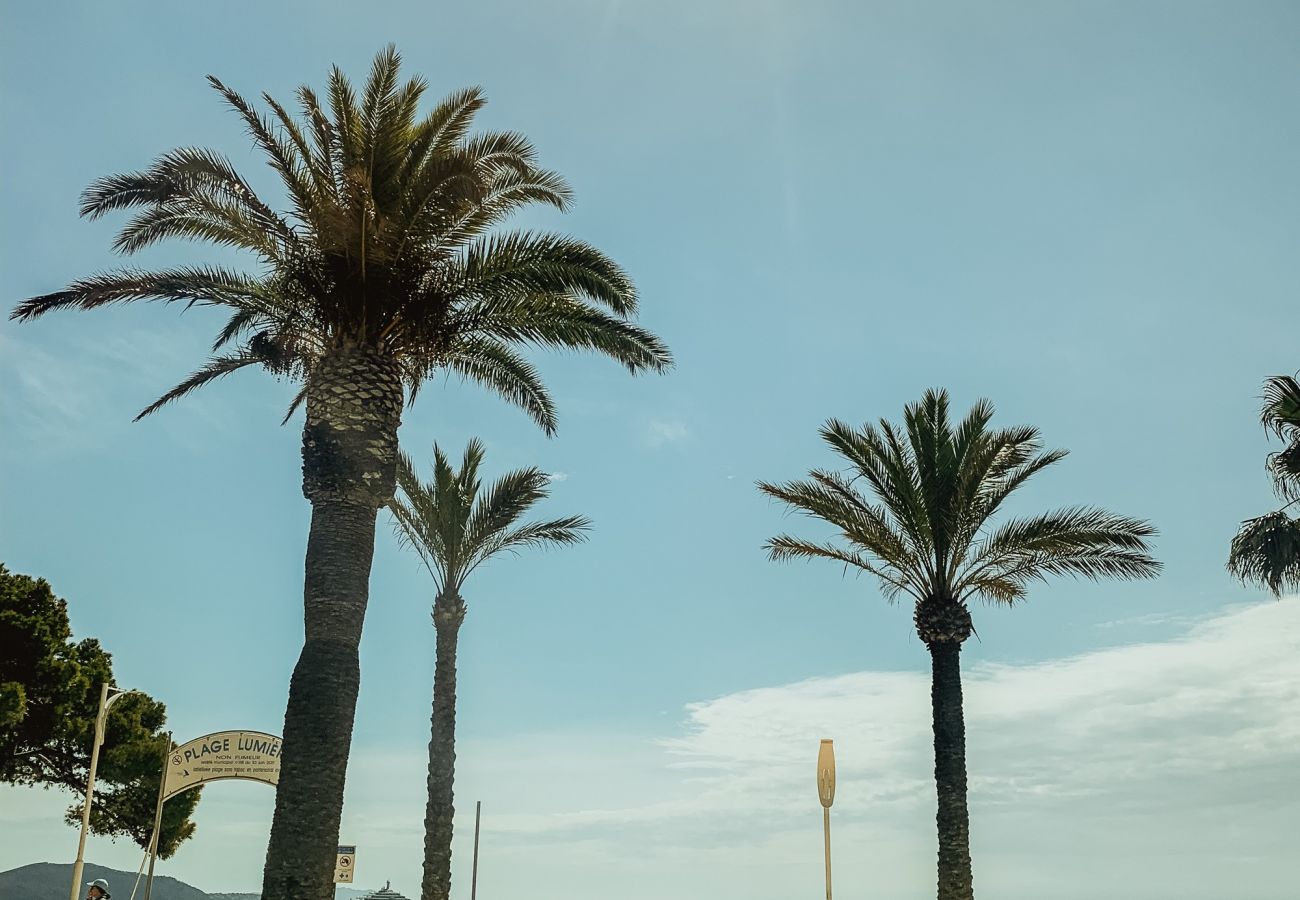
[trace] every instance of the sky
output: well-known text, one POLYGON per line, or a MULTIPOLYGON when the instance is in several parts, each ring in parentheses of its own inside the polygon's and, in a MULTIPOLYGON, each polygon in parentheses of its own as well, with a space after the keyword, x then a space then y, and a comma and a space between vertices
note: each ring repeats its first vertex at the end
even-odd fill
MULTIPOLYGON (((109 249, 118 220, 79 221, 77 195, 96 176, 140 168, 177 145, 225 152, 267 197, 277 198, 274 177, 203 78, 211 72, 249 96, 322 84, 333 63, 361 79, 376 51, 392 41, 435 96, 479 84, 490 98, 481 126, 522 130, 576 191, 574 210, 528 214, 516 224, 574 234, 601 246, 632 273, 642 297, 641 322, 664 337, 678 360, 670 375, 633 377, 600 358, 537 354, 561 417, 551 440, 518 411, 455 378, 428 388, 405 418, 400 440, 417 459, 482 438, 489 473, 536 464, 555 476, 541 515, 588 515, 596 526, 586 545, 492 563, 465 587, 470 614, 461 633, 453 897, 468 898, 474 801, 484 804, 478 891, 487 896, 662 898, 731 895, 773 900, 822 891, 820 810, 813 773, 819 738, 834 738, 841 773, 832 822, 838 895, 907 900, 934 890, 934 837, 927 656, 904 609, 833 565, 773 565, 760 548, 776 532, 827 533, 762 498, 752 484, 837 464, 816 436, 822 421, 894 419, 929 386, 947 387, 958 410, 987 396, 1001 424, 1032 424, 1072 455, 1025 488, 1016 511, 1086 502, 1153 521, 1165 573, 1154 582, 1036 584, 1022 607, 974 609, 978 637, 963 648, 975 884, 984 897, 1281 899, 1300 817, 1300 598, 1275 599, 1230 579, 1222 564, 1239 521, 1273 508, 1257 411, 1263 379, 1299 369, 1300 8, 1290 3, 605 0, 170 4, 122 0, 13 5, 0 32, 0 295, 8 305, 122 263, 109 249)), ((295 388, 247 370, 135 425, 131 417, 204 360, 220 316, 144 305, 0 326, 0 562, 46 579, 68 600, 74 630, 111 650, 119 683, 163 699, 178 740, 224 729, 281 730, 287 681, 301 645, 301 583, 308 510, 300 490, 300 418, 278 425, 295 388)), ((357 885, 418 893, 433 637, 428 576, 380 519, 341 840, 357 845, 357 885)), ((158 869, 209 891, 257 890, 274 797, 264 785, 225 782, 204 791, 195 838, 158 869)), ((61 823, 70 795, 0 787, 0 868, 73 858, 77 833, 61 823)), ((182 243, 149 250, 134 263, 242 262, 227 252, 182 243)), ((134 871, 140 856, 129 842, 91 838, 88 859, 134 871)))

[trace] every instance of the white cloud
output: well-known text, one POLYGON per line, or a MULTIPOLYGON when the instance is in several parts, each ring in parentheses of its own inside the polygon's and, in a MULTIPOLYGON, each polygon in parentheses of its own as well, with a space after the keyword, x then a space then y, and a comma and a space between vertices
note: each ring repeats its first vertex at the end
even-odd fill
POLYGON ((551 473, 547 473, 548 480, 552 482, 562 482, 567 481, 570 477, 568 473, 562 472, 553 472, 551 473))

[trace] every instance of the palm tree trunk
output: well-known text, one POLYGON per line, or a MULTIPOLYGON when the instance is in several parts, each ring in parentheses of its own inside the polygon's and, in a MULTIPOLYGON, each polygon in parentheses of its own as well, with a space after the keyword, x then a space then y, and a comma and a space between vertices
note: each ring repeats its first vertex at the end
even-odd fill
POLYGON ((359 680, 358 650, 367 603, 377 511, 394 493, 398 426, 403 395, 398 371, 374 352, 348 347, 322 359, 309 378, 303 445, 304 494, 313 506, 306 556, 304 588, 305 643, 290 683, 281 754, 281 770, 264 874, 262 900, 319 900, 333 896, 333 873, 359 680))
POLYGON ((971 861, 969 846, 969 818, 967 804, 967 785, 960 663, 961 642, 941 639, 928 644, 932 659, 932 703, 937 801, 938 859, 938 900, 973 900, 971 861))
POLYGON ((467 610, 461 598, 454 595, 438 595, 433 614, 436 632, 436 656, 433 695, 425 825, 425 852, 420 900, 449 900, 451 880, 451 843, 453 838, 456 693, 456 664, 458 632, 467 610))

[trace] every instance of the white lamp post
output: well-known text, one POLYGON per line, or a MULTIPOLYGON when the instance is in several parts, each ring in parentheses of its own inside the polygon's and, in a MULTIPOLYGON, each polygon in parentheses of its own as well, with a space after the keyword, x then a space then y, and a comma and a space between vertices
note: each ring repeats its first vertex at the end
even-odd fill
POLYGON ((113 688, 105 682, 101 686, 100 698, 96 720, 91 755, 78 849, 74 864, 70 896, 70 900, 78 900, 83 874, 85 845, 88 831, 99 752, 104 739, 106 716, 108 709, 114 701, 127 694, 137 692, 113 688))
POLYGON ((821 739, 817 765, 817 783, 819 795, 824 814, 825 870, 827 900, 831 900, 831 863, 830 820, 829 815, 835 792, 836 776, 833 743, 832 739, 821 739))

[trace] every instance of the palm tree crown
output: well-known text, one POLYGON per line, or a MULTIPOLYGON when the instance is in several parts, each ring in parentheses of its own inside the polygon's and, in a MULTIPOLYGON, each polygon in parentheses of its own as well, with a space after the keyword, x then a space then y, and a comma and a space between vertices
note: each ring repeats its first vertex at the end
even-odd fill
POLYGON ((964 604, 973 597, 1009 604, 1025 598, 1029 582, 1060 574, 1089 577, 1147 578, 1159 572, 1159 563, 1151 558, 1146 540, 1156 531, 1146 522, 1087 507, 1073 507, 1026 518, 1013 518, 992 529, 990 522, 1008 497, 1036 473, 1065 458, 1065 450, 1044 451, 1037 429, 1025 426, 990 430, 993 406, 981 399, 955 428, 949 423, 947 392, 931 390, 919 403, 907 405, 902 428, 884 420, 857 429, 832 418, 821 430, 822 439, 851 464, 852 474, 813 469, 808 480, 758 484, 764 493, 839 528, 847 547, 781 535, 766 543, 772 560, 825 557, 877 576, 887 597, 906 594, 918 602, 940 599, 964 604))
POLYGON ((509 472, 484 489, 479 473, 484 454, 484 445, 475 438, 468 443, 458 471, 435 444, 432 480, 421 483, 408 456, 401 455, 398 466, 399 495, 390 503, 400 541, 416 551, 435 582, 439 596, 458 597, 467 577, 487 560, 505 551, 514 552, 524 548, 569 545, 583 541, 591 522, 577 515, 541 522, 519 523, 519 519, 548 494, 550 476, 534 466, 509 472))
POLYGON ((1269 455, 1266 465, 1274 483, 1275 493, 1287 503, 1280 509, 1244 522, 1231 544, 1227 569, 1244 582, 1264 585, 1277 597, 1285 590, 1300 587, 1300 518, 1289 515, 1287 510, 1300 500, 1300 384, 1294 376, 1275 376, 1267 379, 1261 411, 1261 422, 1266 430, 1287 444, 1283 449, 1269 455))
POLYGON ((451 94, 422 119, 416 113, 427 84, 419 77, 399 83, 400 56, 392 46, 377 56, 360 96, 336 66, 329 79, 328 110, 306 85, 297 91, 300 119, 266 94, 267 115, 213 76, 208 79, 238 115, 284 185, 291 209, 282 215, 261 199, 225 157, 205 149, 183 148, 164 155, 145 171, 102 178, 83 192, 82 214, 93 219, 120 208, 141 210, 121 230, 114 247, 127 255, 166 238, 184 238, 247 249, 260 261, 260 273, 249 274, 211 265, 148 271, 129 269, 79 280, 61 291, 29 299, 17 307, 12 318, 26 320, 60 308, 90 309, 117 302, 151 300, 226 307, 232 315, 213 343, 214 358, 142 412, 142 416, 214 379, 251 365, 302 381, 331 350, 365 347, 393 365, 411 398, 429 375, 444 368, 481 383, 527 411, 549 434, 555 427, 554 406, 536 371, 515 348, 522 344, 598 350, 633 370, 664 370, 672 360, 659 338, 627 321, 637 310, 636 290, 624 271, 595 247, 571 238, 523 231, 489 233, 504 217, 532 203, 567 208, 571 190, 557 174, 536 167, 534 149, 526 137, 509 131, 469 135, 474 116, 486 102, 477 88, 451 94))

